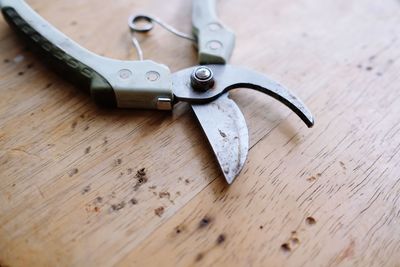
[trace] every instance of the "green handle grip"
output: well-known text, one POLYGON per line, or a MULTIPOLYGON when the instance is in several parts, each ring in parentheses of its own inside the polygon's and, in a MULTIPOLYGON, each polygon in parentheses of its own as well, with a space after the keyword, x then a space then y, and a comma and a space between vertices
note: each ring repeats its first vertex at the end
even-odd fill
POLYGON ((235 37, 234 33, 221 23, 216 14, 216 5, 215 0, 193 0, 192 5, 192 17, 193 33, 198 43, 199 56, 200 64, 226 64, 229 60, 232 54, 235 44, 235 37))
POLYGON ((6 20, 32 47, 38 53, 63 75, 76 83, 90 93, 95 102, 101 106, 127 108, 171 109, 173 100, 171 73, 166 66, 150 61, 123 61, 102 57, 91 52, 80 46, 56 29, 33 10, 22 0, 0 0, 0 8, 6 20))

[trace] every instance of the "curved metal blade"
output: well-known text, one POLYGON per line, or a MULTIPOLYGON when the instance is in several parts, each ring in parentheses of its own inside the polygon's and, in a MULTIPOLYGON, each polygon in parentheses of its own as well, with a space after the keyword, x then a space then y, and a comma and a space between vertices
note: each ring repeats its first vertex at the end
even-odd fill
POLYGON ((247 126, 243 115, 235 102, 228 97, 228 94, 224 94, 216 100, 208 104, 200 105, 192 105, 192 109, 193 109, 211 146, 226 180, 230 185, 243 168, 243 167, 247 157, 249 146, 249 139, 247 126))
POLYGON ((190 82, 190 77, 192 73, 197 67, 193 67, 185 69, 173 74, 173 92, 177 101, 183 101, 198 104, 204 104, 215 100, 221 95, 226 93, 230 90, 237 88, 248 88, 256 90, 272 97, 284 104, 294 112, 305 122, 308 127, 312 127, 314 124, 314 119, 311 113, 301 100, 295 96, 292 92, 283 86, 262 74, 245 68, 228 65, 207 65, 214 73, 215 84, 213 88, 205 92, 199 92, 192 89, 190 82))

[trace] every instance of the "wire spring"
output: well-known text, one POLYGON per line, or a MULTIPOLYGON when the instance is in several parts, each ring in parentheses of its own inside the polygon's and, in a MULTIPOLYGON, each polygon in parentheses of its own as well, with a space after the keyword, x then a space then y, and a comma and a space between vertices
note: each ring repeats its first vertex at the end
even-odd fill
POLYGON ((136 37, 135 33, 146 33, 150 31, 154 28, 155 23, 159 25, 166 30, 175 35, 181 38, 188 40, 192 42, 196 42, 195 38, 188 34, 179 31, 170 25, 158 18, 153 16, 138 14, 140 15, 134 15, 130 16, 128 23, 129 27, 131 31, 131 37, 132 43, 136 51, 139 60, 144 60, 143 50, 141 48, 140 43, 136 37))

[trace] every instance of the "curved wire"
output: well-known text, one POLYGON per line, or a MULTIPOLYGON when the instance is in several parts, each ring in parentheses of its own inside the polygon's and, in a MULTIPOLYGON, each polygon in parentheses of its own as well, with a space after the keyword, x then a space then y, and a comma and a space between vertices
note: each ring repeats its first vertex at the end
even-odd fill
POLYGON ((130 16, 128 23, 132 36, 132 43, 137 53, 139 60, 143 60, 144 58, 142 49, 138 40, 135 35, 135 33, 146 33, 150 31, 154 28, 154 23, 159 25, 166 30, 175 35, 181 38, 194 42, 197 40, 190 35, 179 31, 170 25, 166 23, 160 19, 152 16, 139 14, 140 15, 134 15, 130 16), (142 25, 137 24, 140 22, 146 23, 142 25))

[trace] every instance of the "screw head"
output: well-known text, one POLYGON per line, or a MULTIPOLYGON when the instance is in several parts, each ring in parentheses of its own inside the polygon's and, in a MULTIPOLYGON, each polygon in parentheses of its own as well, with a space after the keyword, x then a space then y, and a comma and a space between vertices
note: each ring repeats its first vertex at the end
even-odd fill
POLYGON ((206 67, 200 67, 195 70, 196 79, 197 78, 201 80, 208 80, 212 75, 212 73, 210 69, 206 67))
POLYGON ((191 76, 191 85, 193 89, 200 91, 206 91, 214 86, 214 77, 213 73, 210 68, 203 66, 200 67, 196 68, 193 72, 191 76))

